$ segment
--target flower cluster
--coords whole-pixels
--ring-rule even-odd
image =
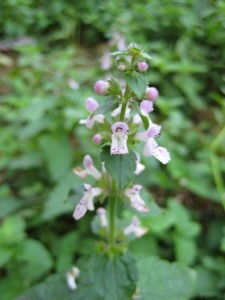
[[[86,119],[80,120],[80,124],[84,124],[88,128],[94,131],[92,139],[94,144],[101,146],[109,145],[109,154],[112,158],[115,155],[123,157],[131,152],[135,151],[136,155],[136,168],[134,172],[137,176],[145,169],[145,165],[141,162],[140,155],[136,150],[136,145],[140,142],[144,142],[143,153],[145,157],[154,157],[163,164],[167,164],[170,160],[170,155],[167,149],[159,145],[157,139],[161,132],[161,126],[151,121],[151,114],[154,109],[154,104],[159,96],[158,88],[146,85],[146,74],[149,69],[149,63],[151,58],[137,46],[133,44],[126,49],[116,52],[112,55],[117,68],[121,73],[124,81],[118,81],[113,78],[106,80],[98,80],[93,87],[96,94],[104,97],[104,101],[109,103],[99,104],[95,98],[91,97],[85,100],[85,106],[89,114]],[[101,199],[106,201],[110,196],[112,190],[113,180],[104,161],[101,162],[101,168],[96,168],[90,155],[86,155],[83,160],[83,168],[76,168],[73,170],[76,175],[83,179],[90,176],[96,180],[94,187],[88,183],[83,183],[83,195],[76,207],[72,216],[77,220],[81,219],[89,210],[94,211],[96,198],[101,194]],[[117,186],[117,190],[122,200],[130,204],[133,209],[142,213],[146,213],[150,210],[141,196],[142,186],[130,182],[122,191]],[[131,223],[122,231],[125,236],[131,233],[138,237],[142,236],[148,229],[141,227],[140,222],[137,217],[133,217]],[[108,229],[109,224],[107,215],[110,214],[102,207],[98,207],[97,213],[101,227]],[[105,112],[105,106],[110,108]]]

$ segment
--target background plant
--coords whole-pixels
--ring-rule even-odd
[[[14,299],[35,283],[41,281],[52,272],[69,270],[77,258],[92,251],[94,236],[89,231],[90,216],[75,226],[70,214],[74,200],[64,202],[74,181],[70,171],[74,165],[79,165],[85,152],[90,148],[90,135],[84,128],[76,127],[80,116],[84,115],[83,102],[91,93],[90,88],[98,77],[106,74],[99,67],[98,59],[108,47],[107,42],[119,28],[128,42],[133,40],[143,45],[146,51],[152,53],[151,83],[160,89],[160,97],[157,101],[155,122],[163,125],[167,134],[162,136],[163,142],[170,150],[173,159],[166,170],[152,161],[150,167],[151,176],[147,177],[145,172],[140,176],[139,183],[150,187],[151,196],[163,209],[162,213],[145,219],[144,227],[150,225],[150,233],[141,239],[131,243],[132,252],[141,256],[154,256],[173,262],[177,261],[190,267],[196,279],[192,297],[222,299],[224,292],[224,240],[223,235],[224,221],[220,195],[216,188],[210,160],[210,146],[224,126],[224,26],[223,21],[224,1],[144,1],[137,3],[122,2],[115,4],[110,1],[93,6],[87,0],[75,4],[68,1],[34,4],[23,1],[8,1],[1,8],[1,93],[1,132],[0,136],[1,160],[1,198],[0,203],[1,225],[1,250],[1,280],[0,287],[2,298]],[[214,153],[223,183],[224,173],[224,137]],[[34,247],[45,260],[44,271],[32,255],[30,239],[41,245]],[[67,85],[71,77],[82,87],[75,90]],[[32,36],[32,43],[27,44],[21,43],[21,35]],[[92,158],[97,158],[97,148],[91,147]],[[32,275],[23,268],[28,265]]]

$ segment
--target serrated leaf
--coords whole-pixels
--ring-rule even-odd
[[[94,114],[101,114],[105,115],[106,114],[113,111],[118,105],[117,101],[113,101],[112,99],[106,98],[104,99],[104,103],[100,105],[96,111],[95,110]]]
[[[111,258],[107,256],[96,256],[92,258],[89,265],[90,273],[90,277],[97,292],[104,300],[122,300],[131,299],[131,297],[134,293],[135,289],[135,283],[137,279],[137,276],[135,264],[132,258],[127,255]]]
[[[123,56],[128,55],[128,51],[126,50],[122,50],[120,51],[116,51],[112,53],[111,52],[111,56]]]
[[[118,81],[113,78],[112,78],[108,81],[110,84],[108,91],[110,95],[120,96],[122,92],[121,89],[121,87]]]
[[[152,57],[148,54],[146,52],[142,52],[140,55],[141,57],[147,60],[152,60]]]
[[[150,257],[144,258],[137,262],[139,275],[138,286],[140,290],[141,299],[144,300],[182,300],[186,300],[191,298],[193,286],[192,278],[190,274],[188,269],[180,266],[176,264],[167,262],[154,257]]]
[[[144,95],[146,88],[147,83],[145,78],[144,75],[141,74],[137,72],[133,72],[131,73],[126,73],[125,75],[125,79],[129,87],[134,93],[138,98],[140,98]]]
[[[87,300],[85,299],[92,300],[105,300],[100,298],[94,290],[92,286],[88,285],[84,286],[78,284],[78,290],[72,291],[67,287],[65,274],[54,274],[48,278],[45,282],[39,284],[29,290],[22,296],[17,299],[18,300],[63,300],[61,299],[70,300]]]
[[[110,147],[108,146],[104,146],[100,154],[100,158],[102,162],[105,162],[105,166],[108,173],[117,181],[120,188],[123,188],[127,186],[132,180],[136,167],[136,156],[134,152],[130,151],[130,153],[123,155],[111,155],[110,152]]]

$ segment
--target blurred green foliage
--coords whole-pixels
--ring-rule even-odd
[[[2,41],[0,45],[0,66],[1,70],[0,89],[0,222],[0,295],[3,300],[15,299],[19,295],[51,273],[67,271],[81,255],[90,255],[95,247],[95,235],[90,233],[90,216],[75,224],[70,213],[79,197],[77,190],[81,182],[71,174],[71,168],[80,164],[83,156],[87,151],[97,158],[98,148],[91,143],[89,131],[78,125],[79,119],[85,116],[84,99],[93,94],[91,88],[96,79],[106,74],[99,67],[99,59],[108,46],[107,42],[118,30],[128,42],[134,41],[141,44],[153,57],[150,84],[159,87],[161,97],[156,103],[153,119],[164,127],[165,134],[159,138],[171,152],[172,160],[166,169],[153,160],[145,160],[146,170],[137,180],[149,188],[148,200],[152,203],[151,215],[144,219],[143,223],[150,228],[149,234],[138,240],[131,240],[131,251],[141,259],[138,268],[143,274],[139,280],[142,287],[147,276],[156,278],[153,287],[162,282],[162,273],[173,282],[179,280],[173,291],[173,299],[203,298],[224,299],[225,287],[225,233],[224,206],[225,138],[224,134],[225,118],[225,66],[225,1],[195,0],[89,1],[54,0],[50,1],[8,0],[0,4],[0,33]],[[123,216],[124,223],[129,221],[131,214],[127,211]],[[167,299],[163,289],[158,299]],[[145,260],[153,268],[145,271]],[[185,286],[185,282],[191,281],[191,290]],[[71,87],[71,79],[80,85]],[[177,264],[183,266],[178,270]],[[157,274],[152,270],[157,268]],[[69,192],[74,188],[74,193]]]

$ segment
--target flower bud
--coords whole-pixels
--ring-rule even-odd
[[[85,155],[84,160],[83,158],[83,163],[85,168],[88,168],[93,165],[93,161],[90,155]]]
[[[126,65],[121,63],[117,66],[117,69],[121,71],[125,71],[126,67]]]
[[[95,134],[92,139],[95,144],[100,144],[102,140],[102,135],[100,134]]]
[[[97,94],[104,95],[107,91],[109,87],[109,83],[106,81],[100,80],[96,82],[94,86],[94,90],[95,90]]]
[[[93,112],[99,107],[99,104],[98,103],[94,98],[90,97],[86,99],[85,102],[85,106],[88,111]]]
[[[144,61],[140,62],[138,64],[138,70],[141,72],[146,72],[148,68],[148,64]]]
[[[140,110],[145,113],[149,113],[153,111],[153,104],[152,102],[147,100],[143,100],[140,105]]]
[[[152,87],[148,87],[146,90],[146,97],[147,99],[152,101],[156,100],[159,95],[159,93],[157,89],[158,88]]]

